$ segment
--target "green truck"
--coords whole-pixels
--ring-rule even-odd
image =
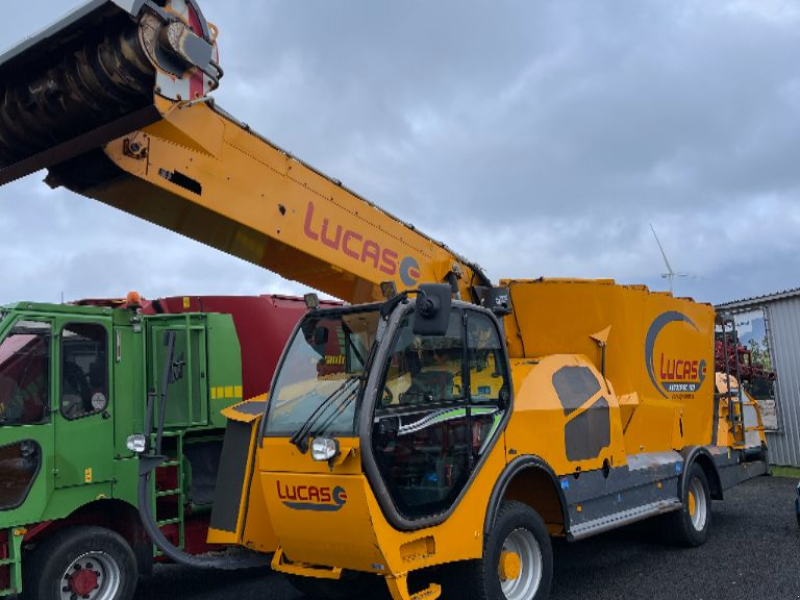
[[[277,360],[291,330],[306,308],[301,300],[276,296],[175,298],[143,303],[133,295],[128,302],[91,302],[59,305],[22,302],[0,308],[0,595],[18,594],[39,600],[114,600],[131,598],[139,574],[147,574],[160,557],[140,522],[137,500],[139,460],[128,446],[128,437],[148,430],[148,404],[159,422],[163,409],[162,452],[169,459],[157,469],[150,494],[151,509],[162,532],[175,546],[193,554],[210,550],[205,541],[226,421],[219,411],[237,402],[266,392]]]

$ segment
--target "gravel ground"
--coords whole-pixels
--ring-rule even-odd
[[[551,600],[593,599],[598,600],[800,600],[800,532],[794,514],[795,481],[789,479],[762,477],[739,486],[728,493],[725,502],[714,502],[711,537],[707,544],[697,549],[679,549],[665,546],[654,539],[644,527],[628,528],[575,544],[556,543],[554,548],[555,570]],[[302,600],[301,596],[279,575],[266,571],[223,575],[175,566],[161,566],[152,577],[143,581],[136,596],[136,600]]]

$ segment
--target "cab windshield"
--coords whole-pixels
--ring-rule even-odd
[[[311,315],[305,318],[291,342],[270,394],[269,411],[264,433],[269,436],[295,435],[302,427],[309,427],[312,435],[354,435],[359,396],[364,383],[366,363],[375,343],[380,317],[377,307],[365,310],[341,311]]]

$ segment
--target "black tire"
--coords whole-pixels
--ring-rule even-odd
[[[799,498],[795,500],[795,507],[798,526],[800,527],[800,497],[797,497]],[[800,486],[797,487],[800,489]]]
[[[370,574],[344,571],[340,580],[320,579],[290,575],[286,575],[287,581],[299,592],[309,599],[322,600],[346,600],[352,598],[375,598],[379,597],[381,589],[386,587],[382,579]]]
[[[500,575],[500,561],[504,546],[511,541],[510,536],[521,536],[530,542],[535,541],[538,551],[540,578],[537,586],[521,591],[516,597],[526,600],[544,600],[549,597],[553,573],[553,558],[551,541],[544,523],[539,515],[530,507],[524,503],[513,501],[505,501],[500,507],[495,522],[485,543],[482,559],[450,565],[444,578],[443,598],[457,600],[506,600]],[[529,563],[528,570],[533,569],[533,563]],[[521,566],[524,574],[525,565]]]
[[[51,537],[38,544],[23,557],[23,600],[61,600],[62,588],[71,586],[79,591],[83,591],[94,582],[99,587],[90,591],[88,595],[89,600],[132,600],[137,583],[137,565],[135,556],[129,544],[118,533],[99,527],[71,527],[56,533]],[[94,573],[76,580],[74,574],[82,571]],[[88,596],[76,593],[74,597],[79,600]],[[70,579],[64,576],[71,573]]]
[[[703,469],[699,464],[693,463],[684,476],[681,494],[682,509],[666,516],[666,532],[671,542],[677,545],[685,547],[697,547],[703,545],[708,539],[711,523],[711,494],[707,478]]]

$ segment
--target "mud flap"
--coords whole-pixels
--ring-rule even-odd
[[[212,544],[234,544],[250,546],[247,542],[246,530],[248,523],[248,512],[252,509],[254,513],[262,516],[266,515],[266,508],[261,506],[263,498],[260,488],[260,481],[252,477],[256,459],[257,435],[261,419],[266,407],[266,400],[262,397],[225,409],[222,413],[228,420],[222,450],[208,537],[208,542]],[[259,550],[265,552],[273,552],[276,541],[272,541],[274,537],[261,530],[259,537]],[[270,529],[268,519],[258,519],[266,521],[260,524],[260,529]]]

